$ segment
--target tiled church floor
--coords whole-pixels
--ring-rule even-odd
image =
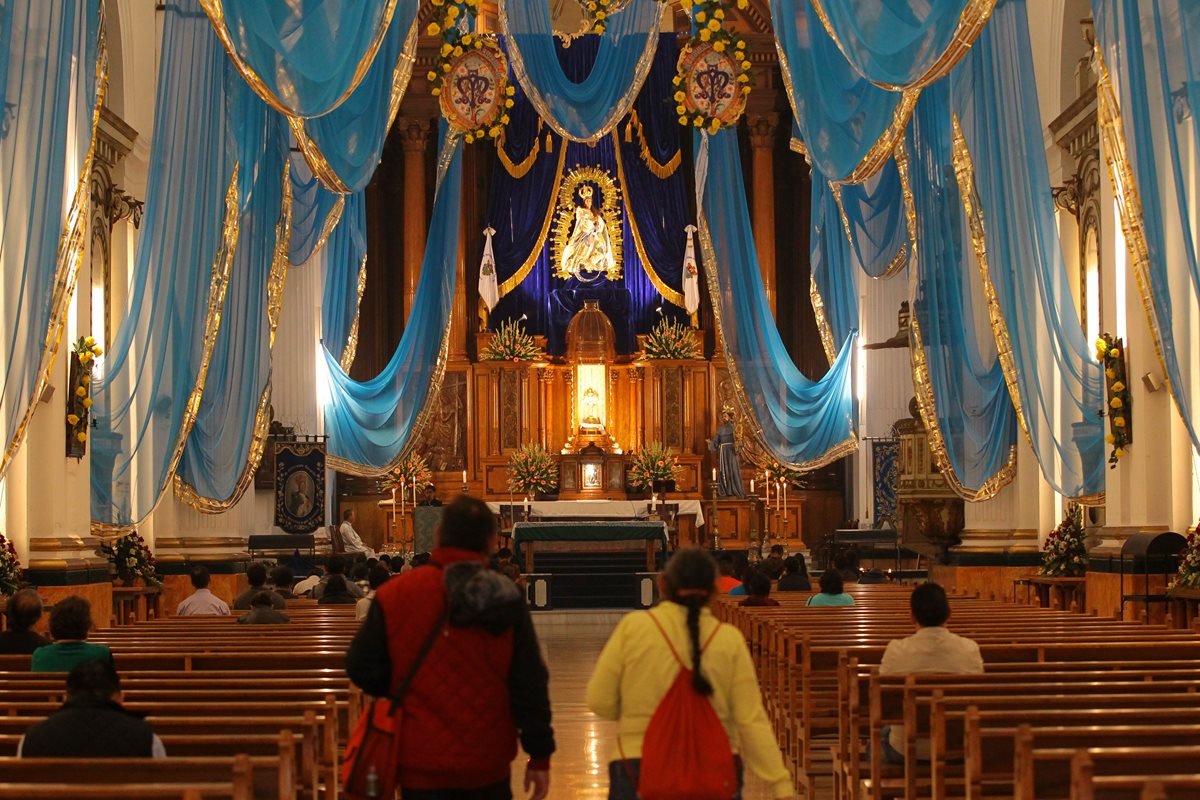
[[[615,731],[615,723],[597,718],[586,707],[586,687],[593,667],[619,616],[611,614],[574,614],[556,613],[540,619],[535,615],[540,639],[546,653],[551,676],[551,695],[558,751],[553,760],[551,797],[555,800],[601,800],[607,797],[607,762]],[[766,800],[771,796],[764,784],[752,775],[748,775],[744,800]],[[525,797],[521,784],[525,758],[521,755],[513,770],[514,797]]]

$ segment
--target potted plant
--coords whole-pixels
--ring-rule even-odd
[[[1080,577],[1086,572],[1086,560],[1087,556],[1081,506],[1071,503],[1068,507],[1062,522],[1048,537],[1043,547],[1043,562],[1039,574],[1052,577]]]
[[[126,535],[100,545],[98,554],[105,556],[108,560],[110,568],[110,574],[124,586],[132,586],[137,578],[141,578],[147,586],[158,585],[155,567],[155,560],[144,539],[134,531]]]
[[[631,497],[642,496],[649,491],[659,492],[674,491],[675,477],[680,469],[676,455],[671,449],[656,441],[648,443],[643,449],[632,454],[627,475],[628,484],[634,491],[629,493]]]
[[[558,464],[552,455],[538,444],[524,444],[510,455],[508,463],[508,488],[512,493],[542,499],[556,490],[558,485]]]

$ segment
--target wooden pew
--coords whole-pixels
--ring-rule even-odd
[[[1071,800],[1137,800],[1149,783],[1154,782],[1160,796],[1168,791],[1191,789],[1195,798],[1200,790],[1200,775],[1196,770],[1200,748],[1171,748],[1166,752],[1149,748],[1116,748],[1109,750],[1079,750],[1073,756],[1071,770]]]
[[[0,758],[0,789],[12,797],[124,797],[118,786],[144,784],[161,789],[166,788],[179,797],[185,789],[199,791],[201,797],[229,797],[235,800],[260,800],[278,795],[272,793],[256,795],[254,783],[254,760],[244,754],[233,758],[177,759],[78,759]],[[50,794],[45,794],[30,789],[38,784],[46,785]],[[74,787],[76,795],[61,793],[66,786]],[[16,794],[21,790],[27,791],[25,795]],[[139,796],[157,796],[152,793]]]

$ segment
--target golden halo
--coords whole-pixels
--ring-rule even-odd
[[[562,255],[566,248],[574,218],[577,194],[582,186],[589,185],[598,190],[599,200],[598,209],[608,229],[615,267],[606,274],[610,280],[621,279],[623,268],[621,214],[619,202],[620,190],[614,179],[607,171],[595,166],[581,167],[577,166],[564,176],[559,187],[551,251],[555,276],[562,279],[571,278],[571,273],[562,262]]]

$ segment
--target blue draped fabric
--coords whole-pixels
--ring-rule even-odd
[[[943,82],[926,90],[917,104],[907,137],[911,182],[917,222],[912,304],[915,323],[913,340],[914,388],[929,431],[930,445],[952,487],[965,498],[1012,479],[1009,457],[1016,442],[1018,423],[992,337],[977,335],[977,320],[986,318],[987,310],[973,299],[971,289],[975,268],[970,233],[963,221],[964,209],[956,177],[947,85]]]
[[[721,130],[702,145],[704,134],[694,133],[696,153],[708,152],[697,159],[697,186],[703,185],[700,224],[704,271],[718,318],[732,377],[741,384],[745,402],[742,411],[752,413],[760,430],[755,438],[777,461],[811,468],[847,454],[856,444],[853,396],[851,388],[853,356],[858,332],[851,332],[826,376],[815,382],[806,379],[795,366],[781,339],[767,301],[759,269],[742,178],[736,131]]]
[[[290,176],[292,199],[292,219],[289,254],[289,262],[293,265],[302,265],[318,252],[323,243],[323,237],[328,237],[343,213],[344,197],[326,190],[309,170],[303,158],[294,158],[291,162]]]
[[[1011,351],[1010,390],[1047,482],[1064,496],[1087,499],[1104,491],[1105,457],[1101,414],[1104,404],[1103,372],[1080,324],[1061,249],[1045,155],[1024,0],[1001,0],[974,46],[951,75],[951,104],[962,125],[963,142],[974,167],[974,190],[986,242],[986,262],[1003,322],[997,335],[997,349]]]
[[[1098,45],[1113,86],[1122,124],[1106,142],[1106,156],[1126,159],[1130,173],[1126,176],[1119,162],[1116,166],[1118,205],[1128,237],[1133,267],[1140,275],[1147,316],[1175,402],[1196,449],[1200,451],[1200,429],[1197,422],[1198,382],[1196,327],[1200,322],[1197,302],[1200,297],[1200,262],[1196,199],[1192,192],[1194,163],[1200,146],[1200,5],[1182,0],[1093,0]],[[1109,92],[1102,84],[1102,98]]]
[[[176,493],[183,502],[210,513],[226,510],[238,501],[251,484],[258,465],[270,419],[270,387],[273,326],[269,311],[272,299],[280,297],[287,264],[287,241],[289,207],[284,205],[284,180],[289,180],[286,124],[278,114],[271,113],[265,125],[258,125],[259,141],[245,140],[246,147],[263,153],[253,174],[248,174],[244,210],[239,221],[238,244],[231,266],[222,319],[209,365],[200,404],[177,469]],[[237,118],[261,118],[262,101],[244,89],[236,94],[244,109]]]
[[[0,270],[5,285],[0,295],[0,453],[1,478],[19,447],[38,399],[49,380],[58,336],[66,322],[73,284],[86,238],[90,159],[100,80],[105,65],[98,44],[101,33],[98,3],[78,0],[47,3],[43,0],[6,0],[0,3]]]
[[[134,525],[150,513],[173,475],[202,396],[206,365],[215,345],[239,222],[262,164],[264,132],[275,114],[258,100],[233,69],[197,0],[178,0],[165,9],[146,204],[125,307],[101,377],[95,382],[93,411],[96,422],[91,463],[92,520],[102,524]]]
[[[908,262],[907,224],[900,176],[894,160],[888,160],[878,173],[860,184],[844,184],[839,186],[841,209],[851,249],[852,264],[873,278],[888,277],[902,271]]]
[[[801,139],[815,169],[830,180],[861,179],[873,173],[891,153],[891,147],[876,144],[897,133],[905,118],[912,98],[906,93],[888,91],[874,85],[855,71],[823,28],[809,0],[771,0],[770,4],[782,74]]]
[[[660,320],[659,309],[670,319],[687,320],[681,306],[684,228],[689,222],[686,176],[680,168],[663,180],[652,173],[642,158],[638,135],[627,120],[593,147],[573,142],[565,142],[540,124],[537,113],[518,85],[503,148],[508,161],[520,164],[534,148],[540,149],[525,175],[516,179],[498,157],[493,168],[487,222],[494,230],[493,250],[502,297],[490,316],[490,326],[526,315],[523,325],[530,333],[547,336],[550,354],[565,353],[565,328],[588,299],[597,299],[615,327],[617,351],[623,355],[636,351],[636,335],[647,332]],[[566,173],[580,166],[599,166],[619,182],[623,207],[621,238],[623,278],[582,286],[576,280],[555,278],[550,239],[542,241],[548,215],[553,215],[560,176],[560,161]],[[662,165],[679,151],[679,131],[673,116],[663,117],[663,106],[673,91],[672,78],[677,51],[672,35],[663,35],[651,71],[635,106],[649,152]],[[558,51],[563,71],[573,80],[588,75],[600,46],[599,38],[589,35]],[[639,238],[649,263],[644,263],[635,238]],[[618,170],[616,146],[620,148],[621,162]],[[548,138],[553,152],[544,150]],[[623,142],[627,130],[632,141]]]
[[[379,162],[388,133],[407,88],[415,56],[418,0],[399,0],[378,53],[364,79],[349,97],[333,111],[316,118],[291,120],[293,132],[310,167],[325,188],[344,195],[364,189],[374,173]]]
[[[395,353],[381,374],[363,383],[352,380],[339,365],[338,358],[323,347],[325,370],[317,379],[323,383],[325,429],[329,436],[329,453],[332,467],[357,474],[381,474],[402,457],[414,435],[419,417],[445,362],[444,346],[455,289],[461,193],[461,146],[458,138],[449,135],[443,121],[439,180],[412,312]]]
[[[825,20],[850,64],[862,75],[876,83],[893,87],[930,83],[948,72],[969,46],[991,10],[995,0],[811,0],[824,11]]]
[[[608,18],[591,71],[579,78],[568,74],[559,62],[557,41],[553,34],[549,5],[543,0],[501,0],[499,7],[501,30],[506,36],[511,67],[523,89],[544,120],[562,136],[577,141],[595,141],[607,134],[628,111],[641,88],[652,60],[664,4],[655,0],[629,0],[624,9]]]
[[[375,54],[382,32],[390,21],[397,0],[290,0],[286,2],[263,2],[259,0],[201,0],[213,23],[242,70],[248,72],[260,97],[281,112],[298,116],[321,116],[336,107],[354,90]]]
[[[851,248],[843,229],[833,190],[829,183],[813,172],[811,199],[810,272],[816,294],[813,298],[814,310],[826,355],[831,364],[835,361],[838,349],[859,326],[858,292],[855,283],[856,269],[852,266]]]
[[[325,347],[348,371],[354,351],[346,351],[358,319],[360,278],[365,268],[367,253],[365,199],[363,191],[347,196],[343,217],[331,236],[321,258],[325,272],[322,306],[322,340]]]

